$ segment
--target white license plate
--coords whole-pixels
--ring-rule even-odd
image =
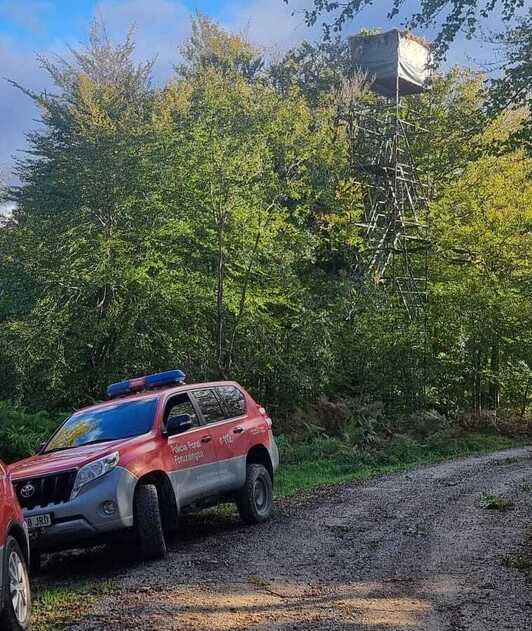
[[[29,529],[34,529],[43,527],[47,527],[52,525],[51,514],[43,514],[41,515],[33,516],[26,519],[27,524]]]

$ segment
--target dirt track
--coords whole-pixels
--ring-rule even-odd
[[[275,517],[269,524],[254,528],[241,526],[236,515],[218,513],[190,518],[183,534],[171,543],[169,559],[148,565],[115,564],[109,550],[83,555],[75,561],[66,557],[53,557],[46,574],[52,579],[68,571],[78,575],[90,567],[89,574],[115,576],[116,591],[102,598],[76,629],[184,630],[189,631],[319,629],[385,631],[407,630],[530,631],[532,627],[532,449],[516,449],[487,456],[458,460],[361,483],[348,484],[279,505]],[[481,492],[488,492],[513,502],[506,510],[489,510],[480,506]]]

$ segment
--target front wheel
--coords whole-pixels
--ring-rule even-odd
[[[248,464],[246,470],[246,483],[237,496],[237,506],[241,517],[247,524],[257,524],[266,521],[271,515],[273,504],[273,486],[271,476],[265,467],[259,464]]]
[[[4,608],[0,615],[0,628],[6,631],[25,631],[29,628],[31,613],[31,596],[27,564],[19,545],[13,537],[9,536],[4,551],[3,584],[3,598]]]
[[[159,559],[166,556],[167,551],[161,516],[159,505],[159,500],[156,486],[152,484],[143,484],[136,489],[135,498],[134,512],[136,531],[140,541],[142,556],[145,560]]]

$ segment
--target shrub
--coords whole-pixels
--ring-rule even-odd
[[[503,435],[518,437],[532,435],[532,418],[515,414],[514,412],[501,409],[496,412],[492,410],[487,410],[478,415],[468,414],[463,414],[458,417],[457,422],[458,426],[463,430],[467,432],[496,432]]]
[[[0,400],[0,459],[10,463],[34,453],[42,442],[48,438],[58,425],[63,417],[50,415],[43,411],[33,413]]]
[[[323,432],[329,435],[334,435],[339,433],[343,425],[351,413],[348,400],[342,400],[332,401],[325,397],[321,397],[304,408],[297,408],[291,416],[286,428],[291,433]]]
[[[434,410],[421,410],[413,413],[403,415],[398,418],[397,425],[400,429],[401,433],[406,432],[419,436],[424,437],[447,430],[450,425],[448,419]]]
[[[426,447],[418,442],[412,437],[407,435],[398,434],[391,440],[387,450],[386,451],[387,461],[393,464],[405,464],[415,461],[426,452]]]
[[[332,400],[325,397],[321,397],[304,408],[298,408],[284,424],[282,428],[287,434],[310,435],[325,434],[331,436],[343,436],[345,432],[356,427],[361,430],[362,434],[366,433],[366,427],[369,431],[386,429],[386,418],[384,404],[378,400],[370,403],[356,399],[346,398]]]
[[[316,460],[320,460],[330,458],[338,458],[343,455],[344,445],[340,439],[322,434],[314,435],[310,434],[305,436],[291,436],[281,435],[276,437],[282,462],[288,464],[296,464]]]

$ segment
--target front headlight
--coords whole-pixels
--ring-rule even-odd
[[[119,459],[119,452],[115,452],[104,457],[94,461],[84,466],[78,471],[71,494],[71,499],[74,499],[78,494],[81,488],[88,483],[108,473],[117,466]]]

